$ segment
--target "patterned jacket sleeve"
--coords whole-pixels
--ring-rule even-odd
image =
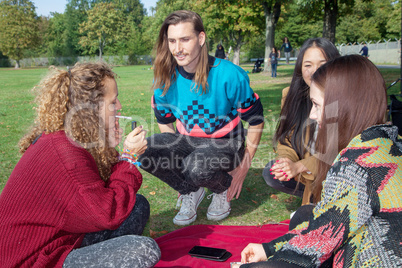
[[[334,164],[327,175],[321,200],[314,209],[313,214],[310,218],[308,223],[303,223],[286,235],[268,243],[263,245],[267,255],[273,260],[282,261],[290,263],[296,263],[304,267],[318,267],[347,242],[350,244],[353,239],[352,244],[359,248],[358,233],[372,215],[379,211],[379,199],[372,183],[368,171],[353,161],[347,159],[345,162],[339,161]]]

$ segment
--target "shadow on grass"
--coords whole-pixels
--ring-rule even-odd
[[[206,215],[208,207],[211,201],[207,196],[212,193],[207,189],[206,196],[200,205],[197,211],[197,220],[190,225],[204,224],[209,225],[233,225],[237,226],[246,225],[260,225],[270,223],[276,223],[289,218],[289,214],[301,205],[301,199],[280,192],[268,186],[265,182],[262,176],[262,169],[254,169],[250,169],[243,185],[243,188],[239,199],[234,199],[231,203],[232,209],[229,217],[221,221],[208,221]],[[184,227],[185,226],[177,226],[173,224],[173,217],[179,212],[175,208],[177,197],[177,193],[167,185],[167,189],[160,189],[163,193],[164,197],[164,201],[158,200],[154,197],[148,197],[151,205],[151,216],[145,231],[144,235],[150,236],[154,238],[159,237],[165,234]],[[154,215],[152,211],[159,211]],[[163,208],[159,208],[162,204]],[[155,206],[154,210],[152,206]]]

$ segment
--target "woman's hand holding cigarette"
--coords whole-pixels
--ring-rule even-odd
[[[142,126],[139,126],[129,133],[123,144],[124,148],[129,150],[133,153],[139,155],[140,155],[146,151],[147,147],[147,141],[145,137],[146,133],[146,129],[145,131]]]

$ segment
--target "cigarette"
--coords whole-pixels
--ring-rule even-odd
[[[117,115],[115,116],[116,118],[125,119],[132,120],[132,117],[122,116]]]

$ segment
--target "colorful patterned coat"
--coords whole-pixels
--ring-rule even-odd
[[[333,267],[402,267],[402,143],[396,127],[382,125],[372,127],[364,131],[350,142],[347,148],[341,151],[327,175],[324,185],[321,200],[314,209],[309,221],[301,224],[284,236],[263,245],[269,260],[282,261],[299,265],[303,267],[318,267],[333,256]]]

